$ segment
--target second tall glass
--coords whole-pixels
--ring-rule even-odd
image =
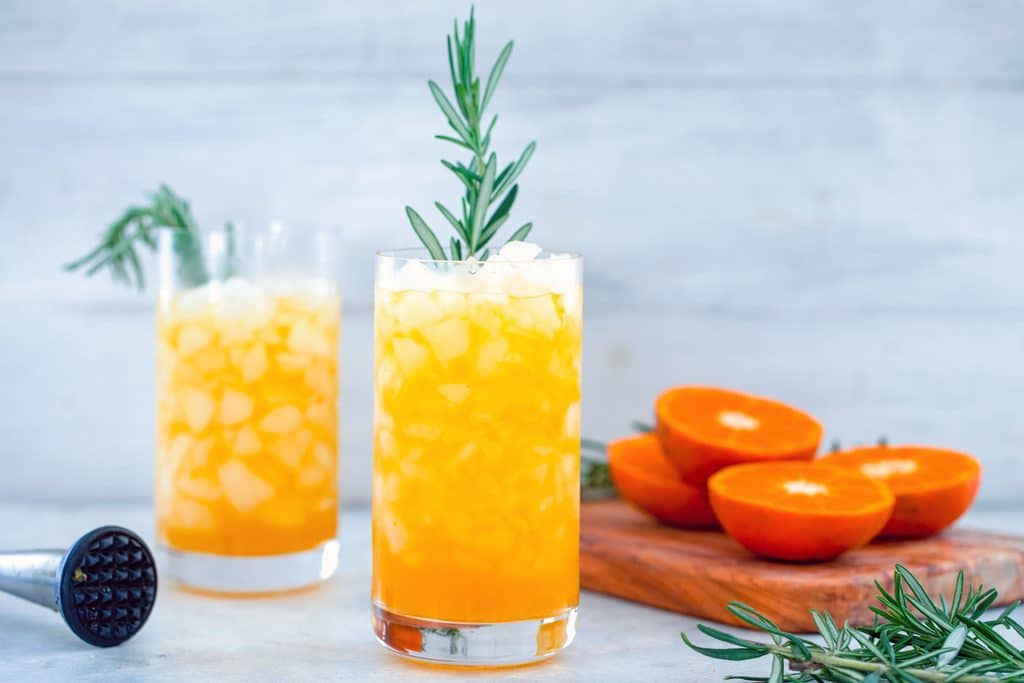
[[[456,664],[491,665],[523,663],[546,657],[567,646],[574,636],[578,591],[579,463],[581,378],[581,259],[572,255],[545,256],[533,261],[433,262],[412,251],[378,255],[375,303],[375,441],[373,507],[373,594],[375,631],[382,644],[406,656]]]

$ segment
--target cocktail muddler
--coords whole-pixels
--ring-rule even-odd
[[[130,530],[115,526],[104,526],[85,534],[66,550],[39,550],[0,552],[0,590],[57,611],[75,634],[88,643],[101,647],[118,646],[139,631],[149,617],[155,601],[157,586],[156,566],[152,553],[142,539]]]

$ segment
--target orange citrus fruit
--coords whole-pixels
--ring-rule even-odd
[[[729,535],[754,554],[769,558],[793,561],[821,561],[831,559],[846,551],[867,544],[884,527],[893,510],[894,497],[887,487],[865,475],[848,469],[816,463],[794,462],[762,462],[733,466],[716,473],[709,481],[710,502],[718,520]]]
[[[681,481],[675,469],[662,453],[657,439],[648,433],[624,438],[611,442],[608,447],[608,457],[611,476],[616,488],[623,498],[662,522],[676,526],[693,528],[710,527],[717,525],[706,491],[702,488],[690,486]]]
[[[821,460],[828,464],[854,470],[886,485],[895,496],[895,508],[892,516],[880,534],[885,537],[920,538],[934,534],[948,527],[966,511],[973,501],[980,483],[981,467],[979,462],[969,455],[951,450],[921,446],[907,446],[891,447],[881,446],[855,449],[831,455]]]
[[[655,401],[656,431],[664,452],[685,482],[702,487],[709,477],[719,470],[730,465],[759,461],[806,460],[813,458],[822,437],[822,427],[814,418],[781,402],[720,388],[683,386],[664,391]]]

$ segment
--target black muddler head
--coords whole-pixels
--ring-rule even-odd
[[[157,572],[153,555],[142,539],[130,530],[115,526],[104,526],[85,534],[66,550],[41,550],[0,552],[0,590],[58,611],[71,630],[84,641],[100,647],[119,645],[139,631],[151,613],[157,593]]]

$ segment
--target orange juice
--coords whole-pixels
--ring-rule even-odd
[[[578,568],[581,323],[578,282],[570,290],[489,287],[486,291],[441,288],[428,290],[377,287],[375,303],[375,441],[373,508],[373,600],[388,612],[430,620],[481,624],[547,618],[575,607],[578,600]]]
[[[176,550],[227,556],[265,556],[308,550],[335,537],[337,508],[336,478],[338,433],[337,414],[338,378],[337,353],[340,323],[340,301],[333,287],[263,287],[239,278],[176,294],[161,301],[158,313],[158,443],[156,502],[158,535],[162,544]]]

